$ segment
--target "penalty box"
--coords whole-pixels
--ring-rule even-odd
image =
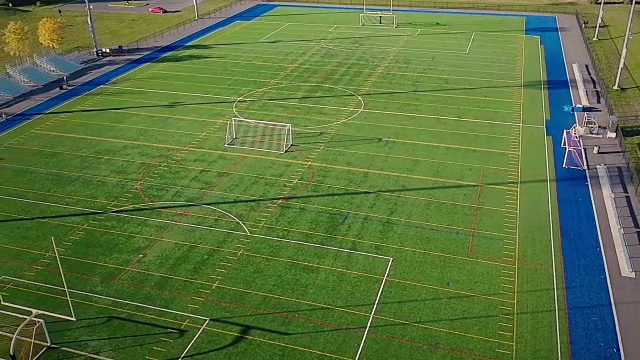
[[[130,239],[121,232],[110,236],[109,229],[121,230],[123,222],[137,222],[136,226],[127,228],[144,228],[154,233],[164,231],[168,225],[175,226],[170,237],[174,239],[185,239],[190,242],[168,242],[159,248],[168,253],[181,253],[172,266],[161,266],[161,270],[151,263],[146,263],[147,256],[137,264],[147,272],[130,271],[122,281],[151,279],[155,276],[164,276],[164,283],[173,288],[187,288],[195,292],[193,283],[172,276],[189,270],[189,278],[213,274],[216,266],[200,268],[199,274],[193,273],[191,265],[202,260],[198,258],[205,251],[227,255],[239,258],[237,266],[230,267],[219,284],[213,279],[209,285],[218,287],[210,293],[213,300],[217,291],[227,294],[231,301],[256,296],[273,300],[273,308],[297,306],[304,303],[307,310],[310,304],[318,304],[315,313],[343,323],[343,327],[366,326],[364,333],[353,333],[359,337],[341,347],[347,357],[362,349],[393,260],[388,257],[318,244],[253,233],[238,219],[219,209],[178,202],[140,205],[145,209],[140,212],[131,212],[120,209],[108,211],[21,198],[10,198],[10,201],[32,204],[46,213],[52,209],[107,215],[101,225],[107,233],[87,228],[84,244],[92,239],[103,243],[108,236],[115,252],[119,244],[137,240],[139,235],[130,233]],[[201,316],[202,320],[222,316],[216,307],[206,311],[178,312],[186,307],[175,307],[175,299],[164,300],[161,307],[154,307],[137,298],[145,295],[133,293],[125,297],[128,301],[109,298],[105,300],[136,307],[197,319]],[[13,291],[21,291],[22,295],[7,297],[14,303],[29,297],[25,293],[58,292],[57,299],[64,298],[63,288],[46,284],[30,283],[24,280],[4,277],[5,282],[18,281],[22,286],[12,285]],[[74,289],[68,289],[78,319],[86,317],[79,307],[88,305],[76,299],[80,296],[99,298],[103,295],[89,293],[85,289],[92,289],[92,282],[86,279],[80,290],[77,286],[84,281],[74,276]],[[228,221],[218,220],[212,222],[212,218],[187,217],[178,222],[174,220],[176,216],[165,213],[169,204],[173,211],[195,211],[201,215],[208,213],[228,217]],[[84,264],[74,257],[74,250],[71,246],[66,248],[62,261],[63,266],[79,271]],[[83,259],[95,263],[108,261],[109,256],[100,252],[81,252]],[[354,304],[358,305],[357,313],[339,308]],[[311,297],[302,289],[309,284],[315,288]],[[234,246],[239,244],[246,244],[246,251]],[[256,277],[257,270],[263,270],[260,277]],[[286,300],[277,304],[274,299]]]
[[[180,359],[184,358],[210,321],[206,317],[78,290],[68,289],[77,317],[73,321],[59,308],[53,309],[50,304],[59,305],[67,301],[62,295],[66,290],[62,287],[36,282],[14,277],[2,276],[0,280],[0,287],[6,298],[12,298],[12,305],[0,305],[2,317],[16,319],[16,323],[28,318],[28,309],[35,314],[35,319],[44,324],[49,348],[82,355],[90,358],[105,359],[144,358],[146,354],[155,353],[155,359]],[[38,295],[38,307],[14,305],[24,299],[32,299],[33,295]],[[0,331],[0,344],[14,335],[9,327]],[[51,298],[51,302],[41,301],[45,297]],[[42,346],[43,341],[34,341]],[[32,339],[20,339],[26,341]]]

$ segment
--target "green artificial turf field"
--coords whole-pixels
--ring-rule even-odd
[[[568,346],[554,197],[549,180],[548,146],[544,135],[544,96],[539,38],[524,36],[523,18],[407,13],[398,13],[399,28],[358,26],[358,12],[281,7],[255,20],[235,23],[66,104],[0,137],[0,236],[1,292],[4,301],[64,316],[76,315],[76,322],[43,315],[53,342],[60,347],[113,359],[235,358],[240,359],[410,359],[533,359],[566,357]],[[234,117],[293,124],[293,147],[284,154],[224,146],[228,120]],[[74,313],[68,304],[50,237],[55,237]],[[68,358],[70,350],[48,350],[43,358]],[[245,146],[265,147],[268,142],[248,141]]]

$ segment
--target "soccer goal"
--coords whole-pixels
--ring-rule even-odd
[[[250,120],[242,118],[233,118],[228,122],[225,140],[225,146],[273,152],[284,153],[292,146],[292,128],[291,124],[254,120]]]
[[[0,330],[0,342],[4,344],[3,348],[8,349],[8,353],[2,355],[8,360],[34,360],[39,358],[51,344],[49,334],[44,320],[37,317],[39,315],[35,312],[28,316],[13,313],[0,310],[0,323],[2,323]]]
[[[393,0],[389,0],[389,3],[385,5],[380,7],[372,8],[368,7],[366,0],[364,0],[363,5],[363,11],[360,15],[359,22],[360,26],[384,26],[396,28],[397,26],[397,18],[393,11]]]

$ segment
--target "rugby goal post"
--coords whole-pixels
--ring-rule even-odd
[[[257,120],[252,120],[241,118],[232,118],[227,124],[225,140],[225,146],[272,152],[283,153],[287,152],[292,145],[292,125],[287,123],[282,123]]]
[[[367,2],[364,0],[363,5],[363,10],[359,18],[359,26],[384,26],[396,28],[397,26],[397,18],[393,11],[393,0],[390,0],[387,6],[372,8],[367,7]]]

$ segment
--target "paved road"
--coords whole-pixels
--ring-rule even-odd
[[[90,0],[93,11],[108,12],[144,13],[148,13],[148,7],[159,6],[165,8],[170,12],[187,11],[192,11],[188,7],[193,5],[193,0],[153,0],[145,1],[150,5],[146,6],[136,7],[112,6],[108,5],[113,1],[107,0]],[[59,7],[63,12],[63,17],[65,10],[85,11],[86,7],[84,0],[79,0],[74,2],[63,5]],[[155,16],[161,16],[164,14],[149,14]],[[115,1],[123,1],[121,0],[112,0]]]

